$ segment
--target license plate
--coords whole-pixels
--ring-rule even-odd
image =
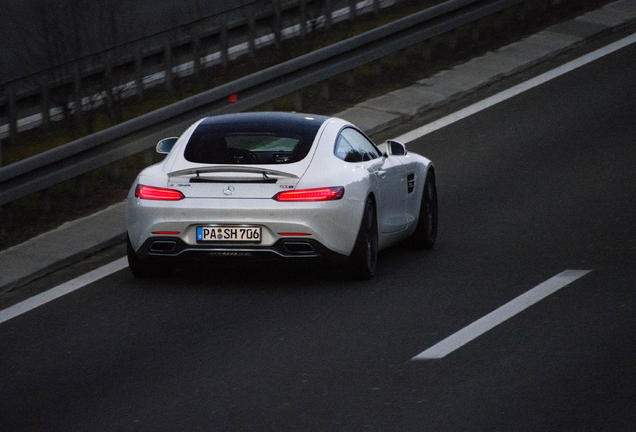
[[[197,227],[197,242],[238,242],[261,243],[261,227],[247,227],[225,226],[217,226],[203,227]]]

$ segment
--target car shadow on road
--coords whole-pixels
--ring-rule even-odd
[[[167,274],[160,275],[156,277],[136,280],[136,285],[156,288],[200,289],[231,290],[257,291],[266,290],[293,290],[322,287],[336,287],[339,281],[346,281],[351,279],[347,277],[345,266],[313,262],[309,263],[265,262],[244,262],[233,260],[220,260],[215,262],[197,261],[180,265]]]
[[[222,259],[214,261],[196,261],[182,264],[169,273],[150,279],[137,280],[136,286],[146,286],[154,290],[163,287],[167,289],[185,289],[261,291],[369,289],[393,283],[400,278],[399,274],[409,273],[430,266],[434,251],[424,251],[415,249],[406,244],[399,244],[382,251],[379,255],[378,268],[374,277],[370,280],[356,280],[349,269],[345,260],[335,262],[311,260],[277,261],[249,261],[234,259]]]

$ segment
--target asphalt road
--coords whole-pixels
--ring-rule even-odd
[[[134,280],[127,269],[0,325],[0,429],[10,431],[423,431],[636,431],[636,158],[636,47],[631,46],[408,144],[409,149],[432,158],[437,165],[441,216],[438,243],[432,251],[421,252],[398,246],[381,253],[378,275],[368,283],[342,280],[329,270],[252,269],[223,266],[165,280]],[[577,269],[592,271],[438,361],[410,361],[414,356],[561,272]]]

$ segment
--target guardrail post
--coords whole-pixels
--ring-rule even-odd
[[[381,77],[382,73],[382,61],[380,60],[378,60],[374,62],[372,67],[373,69],[373,74],[377,77]]]
[[[251,59],[255,58],[256,29],[255,22],[254,11],[251,6],[247,6],[247,17],[248,39],[248,54]]]
[[[50,97],[48,84],[46,79],[42,79],[41,84],[41,105],[42,125],[42,129],[46,131],[50,128]]]
[[[328,100],[331,98],[330,87],[328,82],[324,80],[321,84],[321,90],[320,95],[323,100]]]
[[[424,42],[423,49],[423,54],[424,60],[428,62],[432,60],[433,56],[432,48],[433,44],[431,39],[429,39]]]
[[[503,12],[499,12],[493,15],[494,19],[495,20],[494,25],[496,32],[501,32],[503,31],[504,23],[504,16]]]
[[[111,178],[115,180],[117,180],[121,178],[121,163],[122,162],[118,161],[112,164],[111,173]]]
[[[455,29],[448,34],[448,47],[451,51],[455,51],[457,47],[458,37],[458,29]]]
[[[87,187],[86,176],[87,175],[83,174],[75,178],[76,190],[76,194],[77,198],[81,199],[85,196]]]
[[[325,26],[326,30],[328,31],[331,29],[332,25],[332,0],[325,0],[324,6]]]
[[[143,48],[139,47],[136,52],[135,57],[135,81],[136,93],[138,100],[143,99],[144,88],[144,84],[143,80],[144,76],[143,65]]]
[[[12,144],[15,144],[17,140],[17,116],[17,109],[15,88],[11,85],[7,87],[8,111],[9,142]]]
[[[282,39],[281,33],[282,29],[282,24],[280,4],[280,0],[272,0],[273,6],[273,15],[272,28],[274,36],[274,40],[275,48],[278,49],[280,48]]]
[[[471,39],[473,43],[477,43],[480,38],[480,34],[479,19],[471,24],[471,29],[470,31],[471,35]]]
[[[293,93],[293,101],[294,111],[299,112],[301,112],[303,108],[302,107],[302,95],[300,91],[298,91]]]
[[[81,76],[79,66],[75,69],[73,97],[74,101],[74,114],[76,118],[80,117],[82,113],[82,103],[81,80]]]
[[[349,19],[350,21],[354,21],[356,17],[356,8],[357,0],[349,0]]]
[[[45,189],[41,191],[40,190],[39,197],[40,209],[43,214],[47,214],[50,213],[51,209],[51,198],[50,191],[49,189]]]
[[[224,14],[221,21],[220,42],[221,61],[224,68],[227,68],[229,64],[229,53],[228,28],[226,18]]]
[[[191,38],[193,58],[193,68],[194,76],[197,77],[200,75],[201,67],[201,58],[200,35],[199,37],[200,32],[198,26],[193,26],[191,33]]]
[[[518,18],[520,22],[525,22],[528,13],[527,10],[527,5],[526,3],[522,3],[517,6],[519,10],[518,14]]]
[[[154,154],[155,156],[155,151],[153,148],[149,148],[144,151],[142,157],[144,166],[148,166],[152,164],[153,164]]]
[[[299,0],[300,17],[300,21],[301,35],[302,39],[306,39],[307,35],[307,19],[306,4],[306,0]]]
[[[14,223],[12,203],[8,203],[3,205],[1,209],[2,213],[1,213],[3,221],[3,230],[6,232],[12,230]]]
[[[407,66],[408,60],[407,54],[406,50],[401,50],[398,54],[398,63],[401,68],[405,68]]]
[[[351,70],[346,73],[346,82],[347,86],[351,88],[355,87],[356,83],[355,74],[353,70]]]
[[[106,104],[108,108],[111,108],[113,104],[113,89],[112,66],[111,57],[108,53],[104,57],[104,85],[106,93]]]
[[[165,47],[164,56],[165,78],[165,87],[167,91],[171,92],[173,89],[173,69],[172,71],[173,64],[173,60],[172,45],[170,40],[166,40]]]

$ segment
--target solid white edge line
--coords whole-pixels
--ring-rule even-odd
[[[591,272],[591,270],[566,270],[537,286],[476,321],[414,357],[410,360],[432,360],[442,358],[470,342],[493,328],[569,284]]]
[[[119,259],[60,285],[8,308],[0,311],[0,324],[29,311],[49,302],[83,287],[123,269],[128,266],[127,258],[125,257]]]
[[[579,58],[538,76],[451,114],[435,121],[399,136],[395,140],[406,144],[417,139],[472,115],[542,84],[598,59],[636,42],[636,33],[583,56]]]

